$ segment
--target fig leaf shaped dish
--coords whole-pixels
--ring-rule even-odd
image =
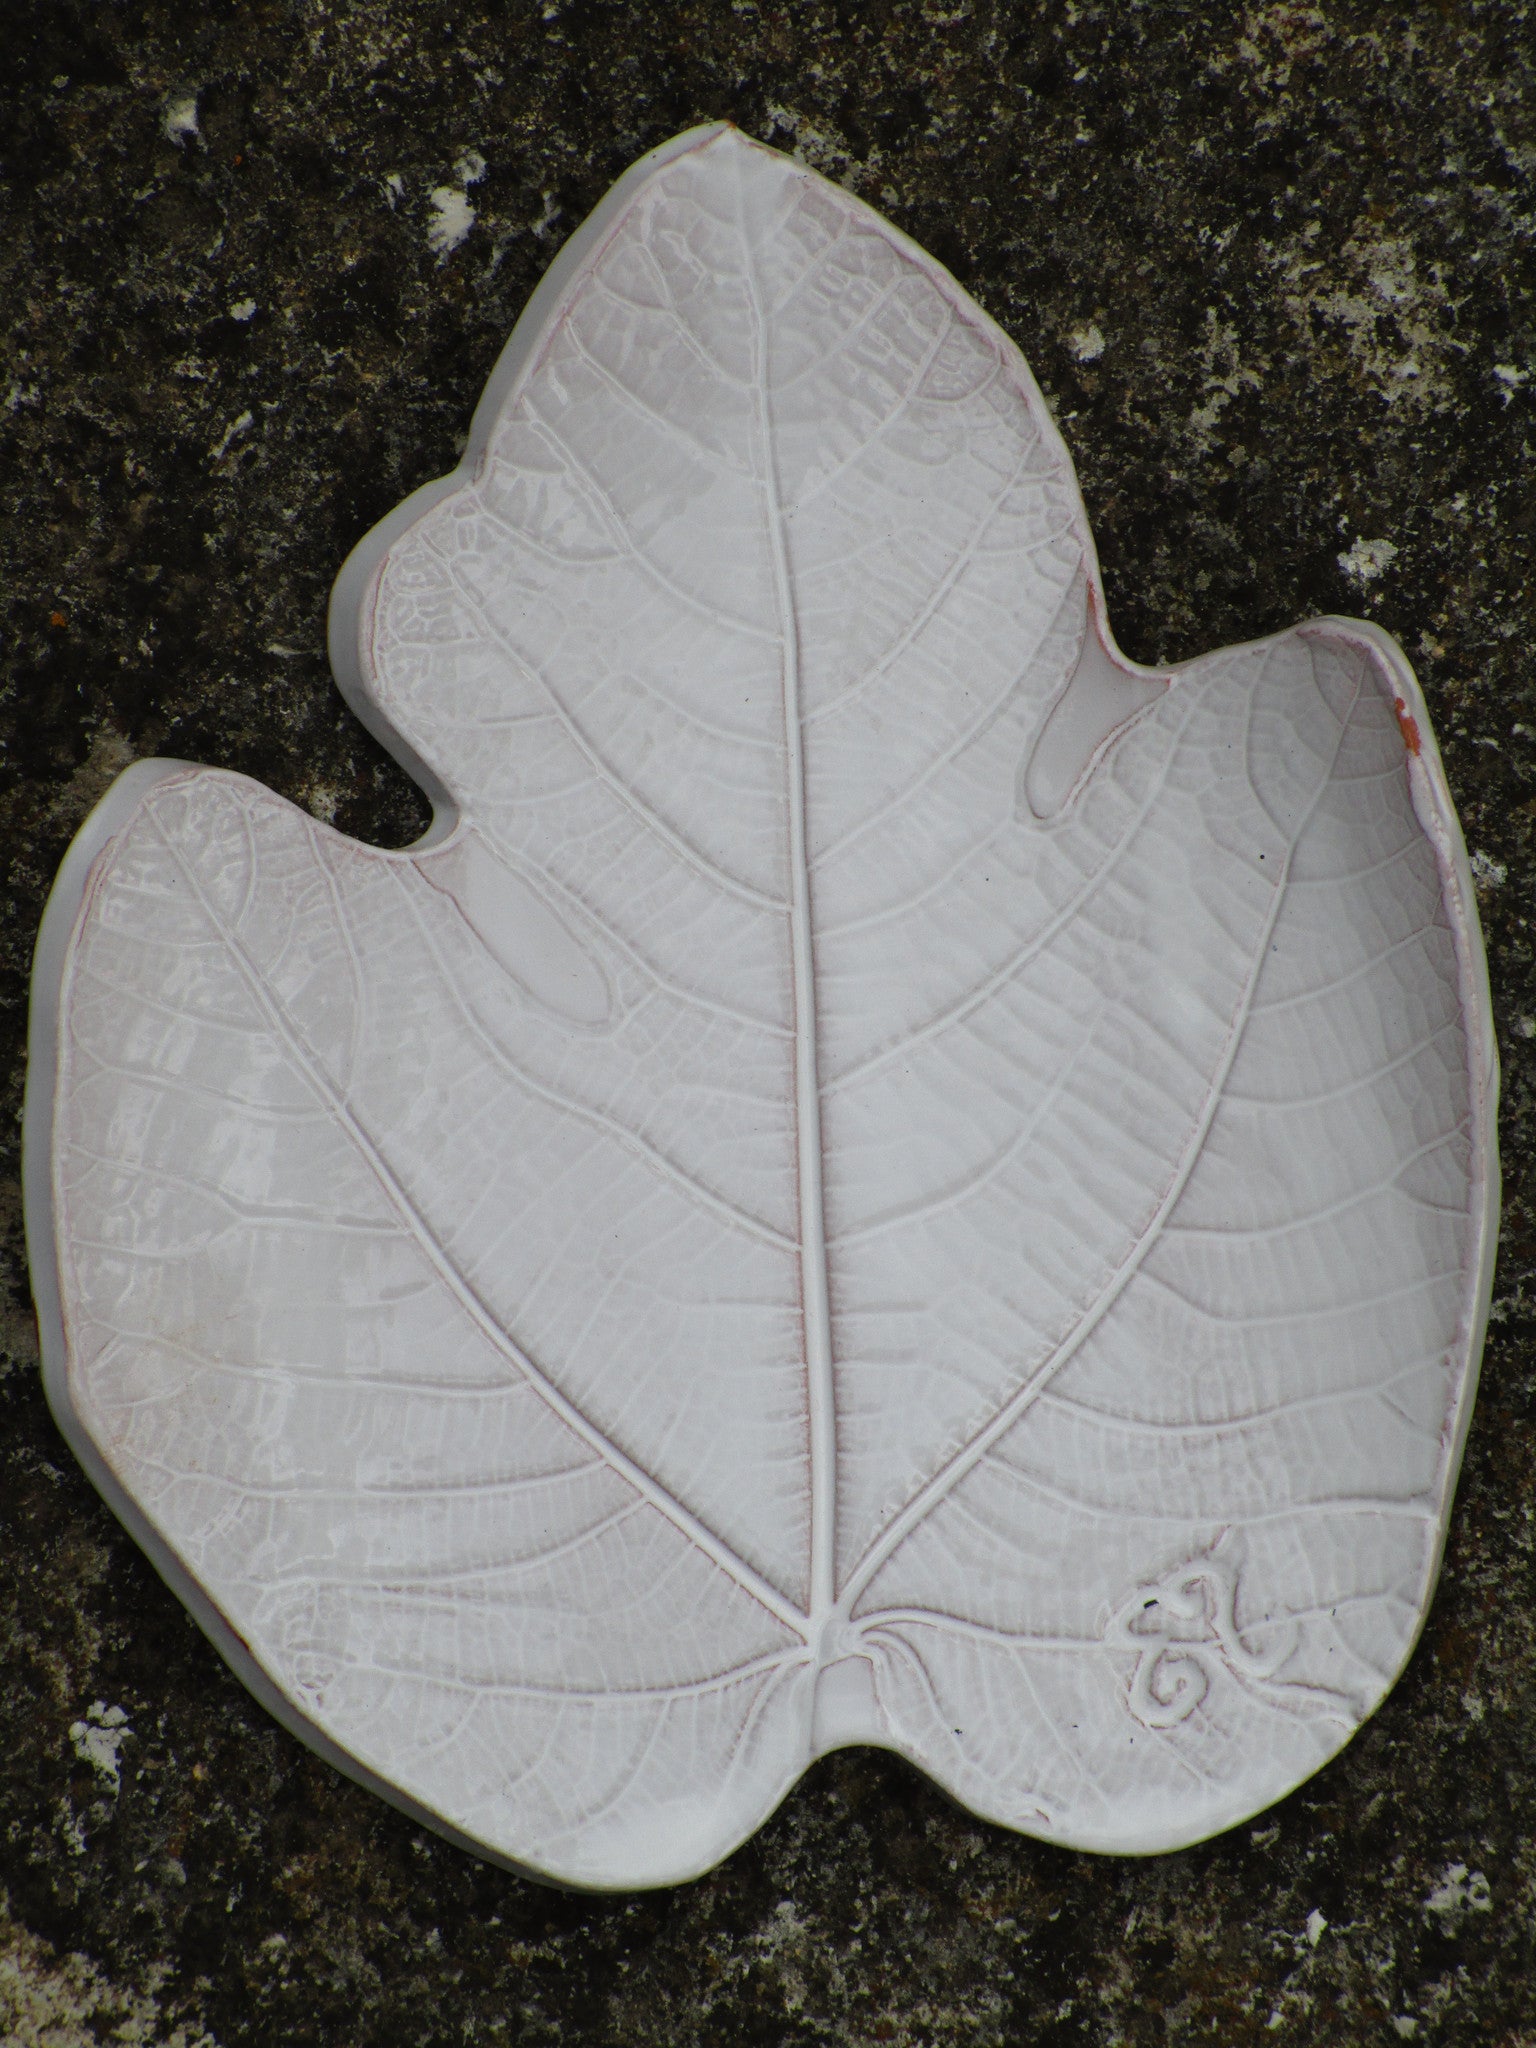
[[[434,797],[433,830],[403,853],[357,845],[239,775],[147,761],[120,778],[67,856],[39,943],[27,1125],[28,1218],[52,1403],[86,1468],[230,1661],[269,1707],[326,1755],[450,1837],[545,1879],[600,1889],[663,1884],[705,1871],[762,1822],[815,1756],[849,1742],[892,1747],[979,1815],[1053,1842],[1124,1853],[1178,1848],[1255,1813],[1320,1767],[1382,1699],[1414,1644],[1434,1582],[1485,1322],[1496,1206],[1494,1043],[1471,880],[1420,692],[1402,652],[1371,625],[1329,619],[1155,673],[1115,651],[1072,465],[1020,354],[935,261],[838,187],[728,129],[695,130],[636,164],[559,258],[491,378],[462,468],[407,500],[346,562],[332,603],[333,663],[351,702]]]

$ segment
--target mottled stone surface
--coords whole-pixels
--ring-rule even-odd
[[[0,37],[0,475],[5,479],[0,1067],[7,1092],[0,1384],[0,2037],[28,2044],[845,2043],[1536,2043],[1536,1388],[1533,1320],[1536,991],[1529,912],[1536,861],[1536,683],[1531,666],[1536,395],[1536,10],[1521,0],[1427,4],[1043,4],[531,0],[255,0],[198,10],[163,0],[9,0]],[[665,1895],[594,1900],[542,1891],[466,1858],[322,1766],[250,1702],[96,1499],[53,1429],[39,1388],[15,1185],[28,958],[44,895],[73,827],[128,759],[163,752],[246,770],[352,833],[398,845],[421,826],[422,803],[342,707],[323,661],[324,600],[346,548],[409,489],[452,464],[485,374],[534,282],[565,235],[635,154],[695,120],[726,115],[850,184],[936,252],[1025,347],[1077,455],[1122,644],[1144,660],[1186,655],[1324,611],[1361,611],[1398,633],[1421,668],[1480,877],[1505,1069],[1506,1220],[1492,1331],[1440,1593],[1407,1678],[1342,1757],[1263,1821],[1189,1853],[1141,1863],[1072,1856],[970,1822],[896,1761],[860,1751],[821,1764],[759,1837],[709,1880]]]

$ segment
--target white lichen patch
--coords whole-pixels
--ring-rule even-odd
[[[463,191],[455,187],[445,185],[434,188],[427,196],[431,214],[427,227],[428,246],[442,259],[463,243],[473,226],[477,214]]]
[[[1424,1912],[1438,1919],[1444,1931],[1454,1934],[1469,1915],[1492,1912],[1491,1886],[1483,1872],[1470,1870],[1465,1863],[1455,1862],[1447,1866],[1424,1902]]]
[[[1502,885],[1507,879],[1507,866],[1480,849],[1471,854],[1469,863],[1474,880],[1480,889],[1492,888]]]
[[[765,140],[775,128],[792,136],[791,156],[829,178],[849,183],[857,162],[844,137],[834,129],[820,125],[795,109],[776,101],[769,101],[765,109],[769,126],[762,131]]]
[[[1103,355],[1106,346],[1105,337],[1096,322],[1074,329],[1069,336],[1069,347],[1073,356],[1080,362],[1091,362]]]
[[[468,188],[484,178],[487,168],[486,160],[477,150],[462,153],[454,165],[454,183],[439,185],[428,194],[428,202],[431,212],[427,227],[428,243],[441,262],[466,239],[477,217],[476,210],[466,195]],[[387,187],[398,180],[385,181]]]
[[[809,1993],[810,1971],[817,1944],[815,1932],[798,1913],[793,1901],[785,1899],[777,1903],[772,1914],[750,1938],[765,1973],[776,1985],[784,2006],[792,2013],[804,2010]]]
[[[73,829],[97,803],[117,776],[137,758],[131,742],[111,725],[103,724],[96,732],[85,760],[75,769],[68,782],[57,792],[46,814],[50,826]]]
[[[246,297],[232,304],[229,309],[230,318],[242,324],[251,321],[257,310],[257,302],[252,298]]]
[[[316,781],[309,784],[302,793],[301,800],[310,814],[323,824],[330,825],[334,824],[342,794],[335,788],[323,782]]]
[[[1221,320],[1215,307],[1207,307],[1201,347],[1200,384],[1203,398],[1188,417],[1187,428],[1196,454],[1205,454],[1211,448],[1223,413],[1243,389],[1260,389],[1263,381],[1257,369],[1241,362],[1239,337],[1234,326]]]
[[[1281,301],[1298,328],[1311,335],[1319,324],[1335,329],[1355,370],[1386,405],[1433,411],[1454,401],[1451,361],[1463,346],[1456,331],[1457,307],[1441,265],[1421,267],[1411,241],[1368,219],[1334,252],[1326,252],[1309,233],[1287,241],[1271,257],[1287,273]]]
[[[199,135],[198,97],[195,91],[176,95],[167,103],[162,120],[162,132],[167,139],[179,145]]]
[[[74,1722],[68,1731],[76,1756],[91,1767],[104,1788],[115,1798],[122,1782],[120,1752],[133,1733],[124,1710],[117,1705],[109,1706],[98,1700],[90,1705],[85,1719]]]
[[[1348,550],[1339,554],[1336,559],[1341,570],[1363,588],[1383,575],[1399,552],[1396,544],[1386,539],[1363,539],[1357,538]]]
[[[6,1901],[0,1894],[0,2036],[10,2048],[73,2048],[73,2044],[109,2042],[130,2048],[219,2048],[214,2038],[199,2026],[171,2022],[159,1999],[160,1988],[170,1973],[169,1966],[157,1967],[140,1986],[116,1985],[82,1953],[60,1953],[11,1919]]]
[[[531,224],[530,232],[536,239],[543,240],[547,239],[554,225],[560,218],[564,210],[557,201],[554,192],[544,189],[541,193],[542,210],[539,218]]]
[[[1313,58],[1337,39],[1337,28],[1320,7],[1297,4],[1281,5],[1260,4],[1248,7],[1242,18],[1243,31],[1236,44],[1236,56],[1252,73],[1257,84],[1267,93],[1283,92],[1290,86],[1295,65]]]
[[[224,456],[233,442],[249,432],[254,423],[252,411],[244,410],[229,423],[219,440],[210,451],[209,463],[217,464]]]

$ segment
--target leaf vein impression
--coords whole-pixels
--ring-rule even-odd
[[[1185,729],[1194,715],[1196,694],[1193,689],[1181,723],[1167,738],[1165,757],[1140,806],[1129,816],[1120,835],[1046,924],[1026,939],[977,987],[896,1041],[873,1052],[828,1080],[827,1092],[840,1091],[858,1083],[969,1016],[1000,989],[1012,982],[1029,962],[1045,950],[1059,934],[1073,922],[1099,887],[1113,875],[1119,857],[1156,805]]]
[[[210,900],[195,869],[152,810],[153,827],[213,928],[222,936],[254,1004],[306,1082],[360,1152],[415,1242],[479,1332],[512,1364],[547,1406],[713,1563],[796,1636],[807,1637],[807,1617],[665,1487],[618,1446],[550,1380],[501,1325],[493,1311],[447,1253],[372,1136],[271,994],[240,939]]]
[[[803,1653],[797,1658],[794,1652],[774,1652],[698,1680],[669,1685],[627,1687],[605,1680],[588,1686],[543,1684],[533,1681],[503,1679],[480,1681],[374,1660],[354,1663],[353,1668],[479,1697],[490,1696],[527,1697],[578,1701],[667,1704],[690,1698],[706,1697],[757,1678],[778,1675],[782,1670],[804,1662]]]
[[[542,671],[531,663],[499,627],[463,581],[452,561],[429,539],[425,543],[441,563],[458,593],[488,634],[546,696],[563,728],[604,787],[646,828],[701,878],[753,907],[781,912],[785,905],[726,872],[647,806],[613,769]]]
[[[1005,715],[1039,650],[1039,643],[1027,650],[1001,689],[981,705],[973,719],[901,789],[896,791],[817,852],[815,866],[839,859],[848,849],[908,804]],[[883,657],[863,674],[858,683],[842,693],[839,702],[845,702],[892,665],[930,622],[973,558],[978,536],[974,536],[947,572],[939,595],[924,608]],[[1078,585],[1076,577],[1067,586],[1040,638],[1042,642],[1053,631]]]
[[[1120,1298],[1158,1241],[1201,1155],[1252,1011],[1272,936],[1286,898],[1290,871],[1296,851],[1330,783],[1364,685],[1357,679],[1330,761],[1291,837],[1267,913],[1254,942],[1250,967],[1239,995],[1225,1046],[1210,1078],[1201,1112],[1160,1203],[1117,1269],[1056,1346],[985,1425],[945,1463],[896,1516],[855,1565],[840,1596],[840,1607],[850,1614],[860,1595],[905,1539],[1017,1423],[1047,1385],[1072,1358]]]
[[[670,437],[675,437],[686,443],[702,463],[717,475],[739,482],[746,480],[743,474],[695,435],[684,419],[667,415],[657,409],[592,353],[574,322],[567,321],[564,330],[566,339],[607,390],[622,403]],[[595,287],[616,298],[617,294],[600,277],[594,279]],[[681,325],[674,318],[674,327]]]
[[[543,1083],[514,1060],[483,1025],[463,999],[458,984],[402,875],[393,869],[406,912],[414,922],[466,1031],[482,1048],[492,1064],[532,1096],[609,1137],[648,1164],[668,1184],[727,1223],[779,1250],[795,1253],[797,1243],[706,1185],[648,1140],[617,1119]]]
[[[743,270],[752,322],[752,362],[764,512],[782,644],[782,678],[787,784],[790,944],[795,1034],[796,1151],[799,1204],[802,1327],[805,1354],[810,1485],[810,1615],[813,1628],[831,1609],[834,1597],[837,1446],[825,1214],[812,919],[805,794],[805,732],[800,699],[799,627],[780,489],[770,381],[769,338],[752,238],[744,221],[742,182],[738,171],[735,188],[737,223],[744,260]]]
[[[608,530],[621,558],[630,562],[664,594],[724,632],[771,644],[774,638],[770,630],[728,612],[676,582],[653,558],[628,535],[620,514],[595,472],[578,454],[554,424],[535,410],[531,399],[526,401],[530,415],[570,472],[585,487],[602,523]],[[522,528],[516,529],[518,538],[529,542],[542,553],[550,553]],[[505,528],[506,522],[488,511],[488,516]]]
[[[567,881],[539,863],[498,846],[497,857],[533,891],[553,893],[577,922],[592,929],[660,994],[687,1007],[769,1037],[785,1039],[792,1035],[789,1026],[733,1005],[673,979],[615,925],[609,916]],[[420,859],[431,861],[430,851]]]

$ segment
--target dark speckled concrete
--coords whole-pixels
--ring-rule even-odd
[[[1523,0],[1405,4],[768,4],[213,0],[5,0],[0,7],[0,390],[6,599],[0,978],[8,1276],[0,1373],[0,1887],[0,2037],[27,2044],[789,2044],[1437,2043],[1522,2048],[1536,2042],[1536,1581],[1533,1577],[1532,1151],[1536,1138],[1536,987],[1528,916],[1536,843],[1536,681],[1532,681],[1536,11]],[[1506,1076],[1506,1225],[1493,1328],[1441,1590],[1409,1675],[1345,1755],[1260,1824],[1183,1855],[1137,1864],[1057,1853],[969,1821],[895,1761],[853,1752],[819,1766],[757,1839],[708,1881],[666,1895],[595,1901],[539,1891],[446,1847],[318,1763],[251,1704],[97,1501],[50,1424],[38,1383],[14,1185],[28,957],[44,894],[73,827],[127,759],[162,752],[246,770],[352,833],[397,845],[419,829],[423,807],[330,688],[321,645],[328,583],[352,540],[411,488],[452,464],[485,373],[560,239],[638,152],[696,120],[725,115],[846,181],[942,257],[1025,347],[1077,454],[1122,643],[1142,659],[1185,655],[1323,611],[1363,610],[1399,635],[1420,666],[1481,878]],[[429,247],[430,197],[469,150],[484,157],[472,232],[444,261]]]

